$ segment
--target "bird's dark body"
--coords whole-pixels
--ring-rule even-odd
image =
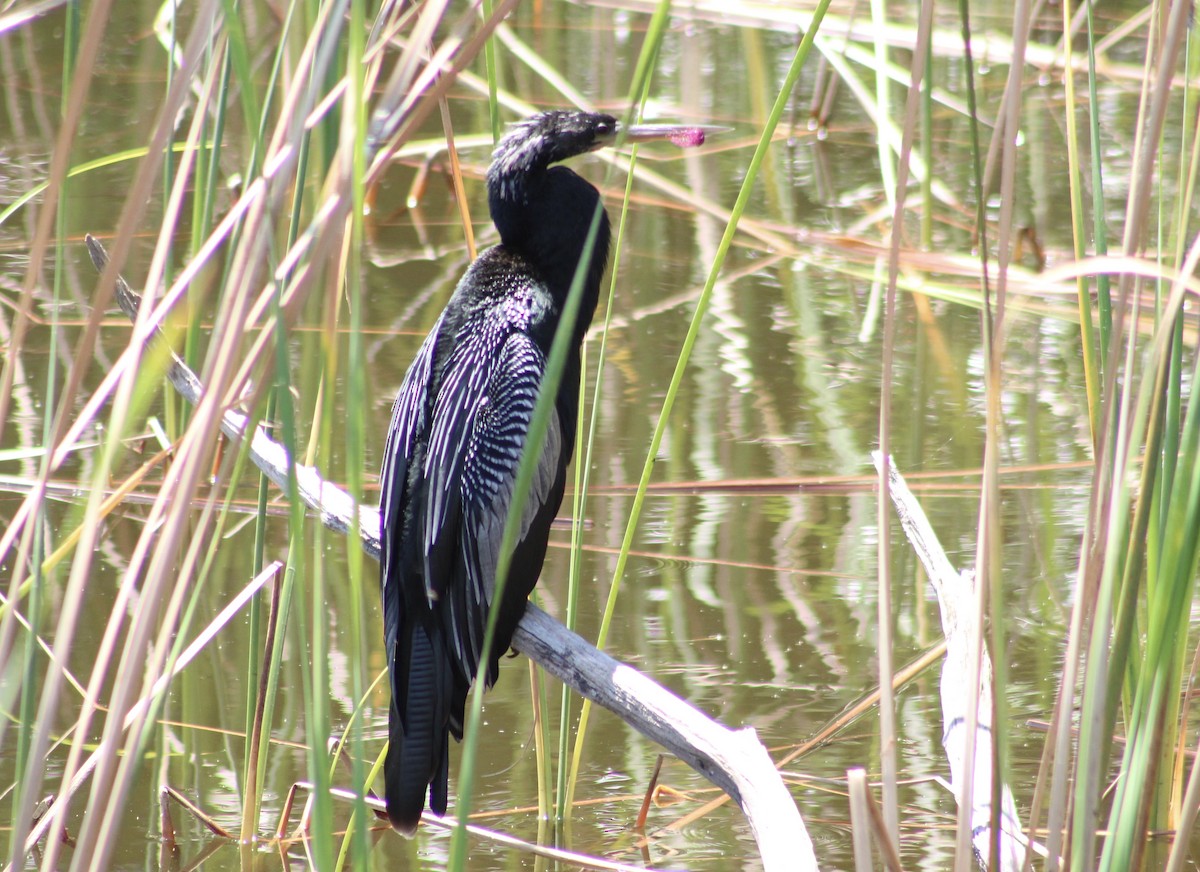
[[[382,473],[382,586],[386,650],[391,676],[390,743],[385,766],[387,811],[394,827],[410,835],[416,829],[429,789],[429,806],[440,815],[447,809],[448,735],[461,740],[465,700],[480,662],[489,608],[499,608],[496,638],[488,658],[487,685],[491,685],[543,565],[550,526],[562,501],[566,470],[575,446],[580,343],[593,315],[608,255],[610,228],[602,208],[590,262],[585,267],[582,299],[543,452],[526,503],[506,585],[498,602],[491,602],[496,564],[515,479],[552,342],[600,200],[597,190],[569,169],[547,165],[598,146],[597,136],[611,136],[617,123],[610,116],[547,112],[516,127],[498,146],[488,175],[489,207],[502,241],[472,263],[407,373],[394,406]]]

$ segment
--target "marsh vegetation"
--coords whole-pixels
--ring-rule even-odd
[[[482,3],[49,3],[0,8],[0,792],[2,862],[18,868],[297,865],[419,868],[551,868],[529,851],[472,834],[462,855],[432,826],[407,843],[327,786],[361,796],[377,769],[388,727],[376,568],[353,537],[328,532],[291,489],[267,484],[238,444],[218,437],[220,412],[236,407],[362,502],[374,505],[391,401],[408,365],[476,249],[494,243],[481,181],[499,127],[537,109],[575,104],[729,129],[697,149],[598,155],[574,167],[600,188],[620,236],[586,356],[577,459],[535,602],[728,726],[752,725],[783,771],[826,870],[854,868],[846,770],[865,766],[906,869],[968,868],[973,861],[946,775],[937,657],[877,701],[869,696],[942,641],[936,601],[878,486],[871,450],[890,450],[956,566],[977,570],[976,622],[995,665],[996,763],[1034,840],[1073,869],[1194,868],[1197,629],[1194,582],[1200,545],[1200,408],[1191,402],[1197,363],[1198,48],[1188,3],[972,4],[966,27],[957,6],[871,3]],[[668,758],[643,829],[634,827],[660,751],[607,713],[591,711],[520,658],[505,661],[468,746],[478,764],[469,803],[478,826],[615,863],[695,870],[759,868],[743,817],[697,773]],[[207,387],[202,404],[190,407],[164,382],[165,355],[140,341],[152,314]],[[305,836],[277,839],[275,829],[294,783],[315,784]],[[111,302],[118,269],[150,301],[137,328]],[[97,279],[82,238],[103,240],[114,267]],[[162,795],[168,785],[234,839]]]

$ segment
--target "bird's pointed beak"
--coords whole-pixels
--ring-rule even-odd
[[[638,124],[623,128],[618,133],[617,140],[629,143],[636,143],[665,140],[684,148],[702,145],[708,133],[716,132],[720,129],[696,125]]]

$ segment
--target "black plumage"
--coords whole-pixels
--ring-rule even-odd
[[[581,341],[595,311],[610,244],[609,221],[603,211],[583,284],[581,305],[544,446],[521,519],[520,534],[500,603],[491,603],[496,564],[515,479],[555,331],[601,197],[595,188],[568,168],[550,165],[613,142],[619,125],[610,115],[552,110],[514,125],[496,147],[487,177],[489,209],[502,241],[473,261],[407,373],[394,406],[382,472],[381,508],[383,521],[381,577],[386,647],[392,690],[385,775],[387,812],[396,830],[412,835],[429,796],[431,810],[444,815],[448,797],[448,737],[462,738],[464,703],[480,662],[489,606],[499,607],[496,640],[488,658],[487,685],[492,684],[543,564],[550,526],[562,501],[566,469],[575,447]],[[636,138],[679,138],[681,128],[643,127],[628,131]]]

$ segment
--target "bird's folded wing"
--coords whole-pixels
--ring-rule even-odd
[[[385,644],[389,664],[393,662],[397,633],[400,625],[399,611],[403,606],[403,593],[400,588],[403,574],[402,534],[403,510],[410,461],[415,451],[420,435],[426,426],[428,391],[433,369],[435,344],[441,326],[439,322],[424,341],[407,374],[393,406],[391,423],[386,440],[381,478],[381,535],[382,599],[385,612]]]
[[[527,334],[516,332],[508,334],[494,353],[478,354],[467,341],[454,349],[435,401],[425,471],[427,483],[425,521],[426,584],[442,604],[441,617],[456,660],[467,677],[474,675],[481,657],[488,607],[491,602],[504,527],[513,496],[514,486],[545,367],[545,355]],[[555,410],[521,515],[517,541],[524,540],[538,511],[548,502],[561,470],[562,428]]]

